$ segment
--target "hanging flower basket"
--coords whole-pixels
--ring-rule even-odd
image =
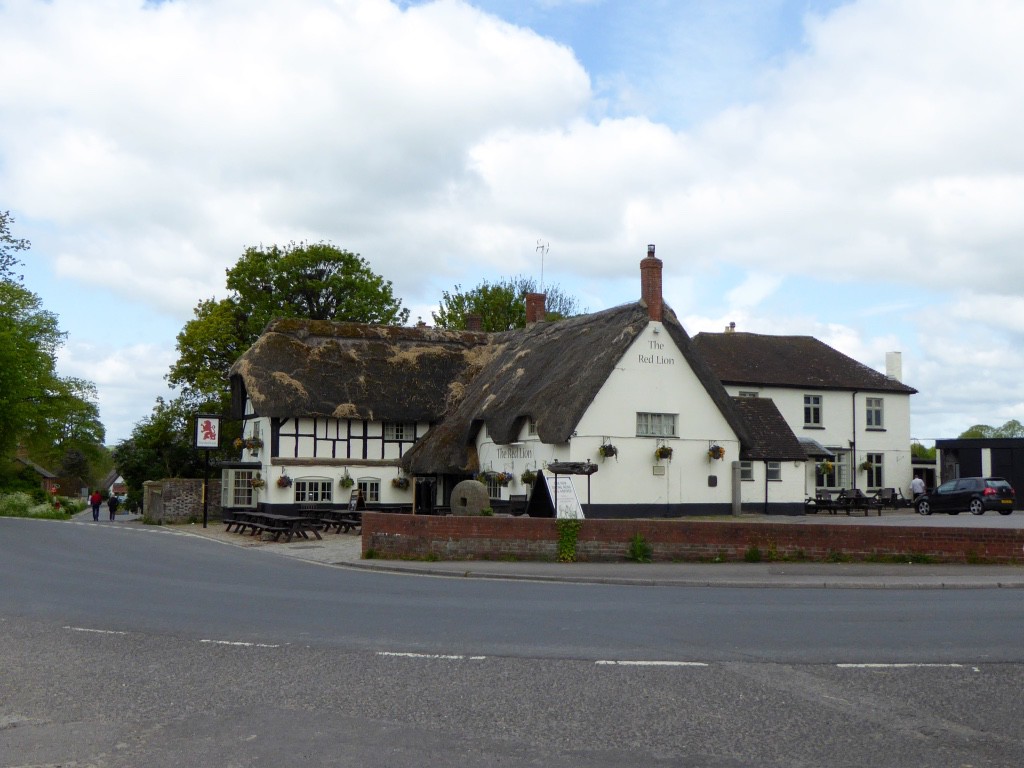
[[[248,450],[252,452],[256,452],[263,447],[263,443],[262,439],[258,438],[250,438],[245,440],[245,445]]]
[[[663,445],[664,446],[658,446],[655,451],[655,455],[656,459],[660,460],[665,459],[671,460],[673,452],[672,447]]]
[[[238,437],[233,440],[233,445],[235,449],[240,450],[245,446],[245,441],[242,437]]]
[[[266,482],[258,472],[250,481],[251,487],[255,489],[260,489],[265,487]]]
[[[276,483],[279,488],[287,488],[292,486],[293,482],[292,478],[286,475],[283,475],[277,479]]]
[[[869,461],[865,461],[860,464],[860,469],[866,472],[872,470],[875,464]]]
[[[818,474],[823,475],[827,475],[832,473],[835,467],[833,463],[829,461],[822,461],[816,467]]]
[[[341,487],[345,489],[351,488],[354,484],[354,480],[346,471],[344,475],[340,478],[339,482]]]
[[[401,476],[403,477],[396,477],[391,480],[392,486],[400,490],[404,490],[408,488],[410,483],[407,477]]]
[[[598,452],[602,458],[617,457],[618,451],[617,447],[610,443],[600,445]]]
[[[708,449],[708,454],[709,460],[722,460],[725,455],[725,449],[721,446],[717,445],[713,445]]]
[[[521,482],[525,485],[531,485],[537,480],[537,475],[535,471],[527,469],[521,474],[520,478]]]
[[[514,477],[511,472],[501,472],[495,475],[499,485],[504,487],[509,485],[513,481]]]

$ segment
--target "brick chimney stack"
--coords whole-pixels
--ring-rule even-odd
[[[477,313],[470,313],[465,316],[466,330],[469,331],[478,332],[482,331],[482,316]]]
[[[655,256],[655,244],[648,244],[647,257],[640,262],[641,280],[641,299],[647,306],[650,320],[660,322],[663,314],[662,279],[662,272],[663,262]]]
[[[526,309],[526,322],[528,326],[532,325],[545,319],[546,313],[545,303],[546,295],[541,293],[528,293],[525,295]]]

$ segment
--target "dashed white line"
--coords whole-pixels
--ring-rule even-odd
[[[957,663],[838,663],[835,667],[847,669],[889,669],[912,668],[963,668],[965,665]]]
[[[487,656],[472,656],[441,654],[432,654],[405,652],[393,652],[379,651],[375,654],[379,656],[424,659],[455,660],[484,660]]]
[[[222,645],[240,647],[271,648],[277,648],[282,647],[278,644],[269,644],[249,642],[233,641],[206,639],[201,639],[201,643]]]
[[[599,660],[594,663],[600,665],[629,666],[658,667],[706,667],[710,665],[704,662],[684,661],[626,660]]]
[[[83,632],[114,635],[127,635],[128,633],[124,631],[118,631],[89,628],[70,626],[65,626],[64,629],[71,631]]]

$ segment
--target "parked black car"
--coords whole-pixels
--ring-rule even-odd
[[[1013,511],[1015,504],[1015,493],[1013,488],[1005,479],[996,477],[972,477],[953,480],[942,484],[933,491],[919,497],[915,502],[917,513],[928,516],[933,512],[946,512],[957,515],[960,511],[968,511],[976,515],[982,515],[987,510],[995,510],[1004,515],[1008,515]]]

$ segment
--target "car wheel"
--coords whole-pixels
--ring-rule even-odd
[[[918,514],[927,516],[931,514],[931,509],[930,505],[928,501],[920,501],[917,505],[917,510]]]
[[[1009,515],[1011,514],[1013,510],[999,510],[999,514],[1004,516]]]
[[[985,511],[983,502],[979,499],[971,499],[969,506],[969,511],[974,515],[983,515]]]

